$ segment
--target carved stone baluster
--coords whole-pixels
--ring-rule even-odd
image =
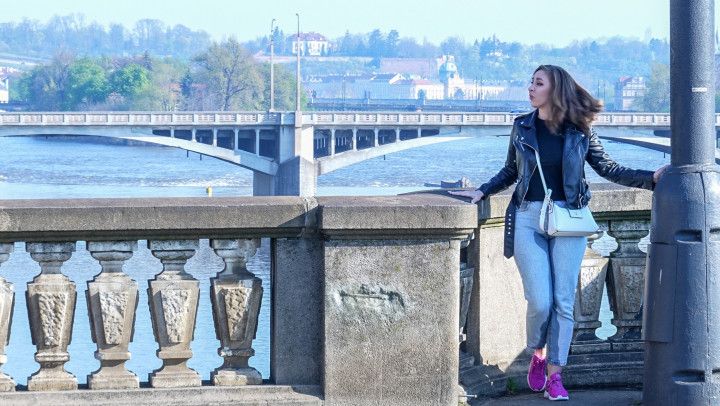
[[[28,391],[73,390],[77,389],[77,378],[65,370],[64,365],[69,359],[67,348],[71,340],[72,328],[76,299],[76,285],[60,271],[62,264],[70,258],[75,249],[75,242],[59,242],[57,243],[26,243],[26,251],[30,253],[32,259],[38,262],[42,272],[27,284],[26,299],[32,339],[37,348],[35,359],[40,365],[40,369],[28,379]]]
[[[7,362],[7,357],[5,354],[5,347],[9,342],[11,323],[14,304],[14,286],[0,276],[0,368]],[[16,384],[12,378],[0,371],[0,392],[14,391]],[[13,250],[13,244],[9,243],[0,243],[0,265],[8,259],[10,254]]]
[[[611,222],[608,233],[615,238],[618,244],[618,248],[610,254],[610,264],[608,274],[608,292],[610,305],[614,315],[611,321],[617,328],[617,333],[609,338],[614,351],[639,351],[643,349],[643,344],[641,340],[642,316],[642,303],[644,283],[644,272],[646,264],[646,254],[641,251],[638,246],[639,241],[648,234],[650,224],[648,220],[619,220]]]
[[[582,263],[578,283],[574,312],[575,328],[571,353],[584,353],[610,350],[610,344],[598,338],[594,331],[602,325],[599,319],[600,309],[603,291],[605,286],[606,274],[608,266],[608,259],[604,258],[591,249],[591,244],[601,236],[597,235],[588,238],[588,243]]]
[[[221,340],[221,346],[218,351],[225,361],[211,375],[214,385],[223,386],[252,385],[262,384],[261,373],[248,365],[248,360],[255,354],[251,344],[255,336],[263,290],[260,279],[247,270],[246,266],[249,259],[256,254],[260,241],[256,239],[226,240],[218,239],[210,242],[216,254],[222,258],[225,264],[224,269],[211,279],[211,299],[217,339]]]
[[[156,258],[161,260],[164,269],[149,283],[148,294],[154,335],[159,345],[158,357],[163,361],[162,367],[150,374],[150,384],[154,387],[178,387],[201,386],[200,374],[186,366],[187,362],[192,356],[190,345],[194,332],[198,304],[199,282],[184,271],[184,267],[188,259],[192,257],[199,246],[198,240],[148,240],[148,247]]]
[[[91,327],[92,339],[97,345],[95,356],[101,363],[100,368],[87,378],[89,389],[123,389],[139,387],[139,378],[125,368],[125,362],[131,358],[128,350],[129,342],[132,341],[138,294],[138,287],[136,282],[122,272],[123,263],[132,256],[137,247],[137,241],[108,241],[106,242],[87,242],[87,248],[93,258],[99,261],[102,268],[101,273],[88,283],[88,288],[86,292],[88,311]]]

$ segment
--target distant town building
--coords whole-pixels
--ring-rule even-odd
[[[397,73],[386,73],[355,75],[335,75],[315,76],[307,79],[304,84],[311,98],[316,99],[391,99],[458,100],[479,100],[512,98],[522,100],[527,100],[527,94],[524,88],[517,89],[497,84],[485,84],[474,81],[469,83],[460,77],[457,66],[452,56],[444,56],[437,61],[438,70],[432,75],[439,79],[430,79],[417,74]]]
[[[647,90],[647,86],[643,77],[638,77],[624,76],[619,78],[615,85],[615,109],[621,111],[635,110],[641,102]]]
[[[330,43],[326,37],[318,33],[312,32],[300,33],[299,38],[299,43],[300,55],[305,56],[319,56],[328,54],[330,47]],[[290,45],[290,48],[293,55],[297,55],[298,49],[298,35],[292,35],[287,37],[287,41]]]

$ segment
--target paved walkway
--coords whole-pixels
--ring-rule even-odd
[[[641,405],[642,392],[639,390],[622,390],[614,389],[612,390],[570,390],[570,400],[565,402],[551,402],[543,397],[542,393],[522,394],[517,395],[485,400],[476,400],[469,402],[473,406],[509,406],[558,405],[569,406],[573,405],[584,406],[637,406]]]

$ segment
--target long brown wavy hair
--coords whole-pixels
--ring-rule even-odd
[[[558,133],[562,126],[567,123],[575,125],[581,131],[589,136],[591,124],[595,117],[603,108],[602,102],[591,96],[589,92],[576,82],[568,72],[559,66],[551,65],[540,65],[534,72],[542,71],[546,73],[551,83],[550,106],[549,117],[545,121],[549,130],[554,133]]]

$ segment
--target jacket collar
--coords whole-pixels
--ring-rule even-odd
[[[522,128],[518,135],[519,140],[518,141],[531,147],[536,151],[540,150],[539,149],[537,140],[537,136],[535,122],[538,112],[537,108],[535,110],[519,119],[520,121],[520,125]]]

